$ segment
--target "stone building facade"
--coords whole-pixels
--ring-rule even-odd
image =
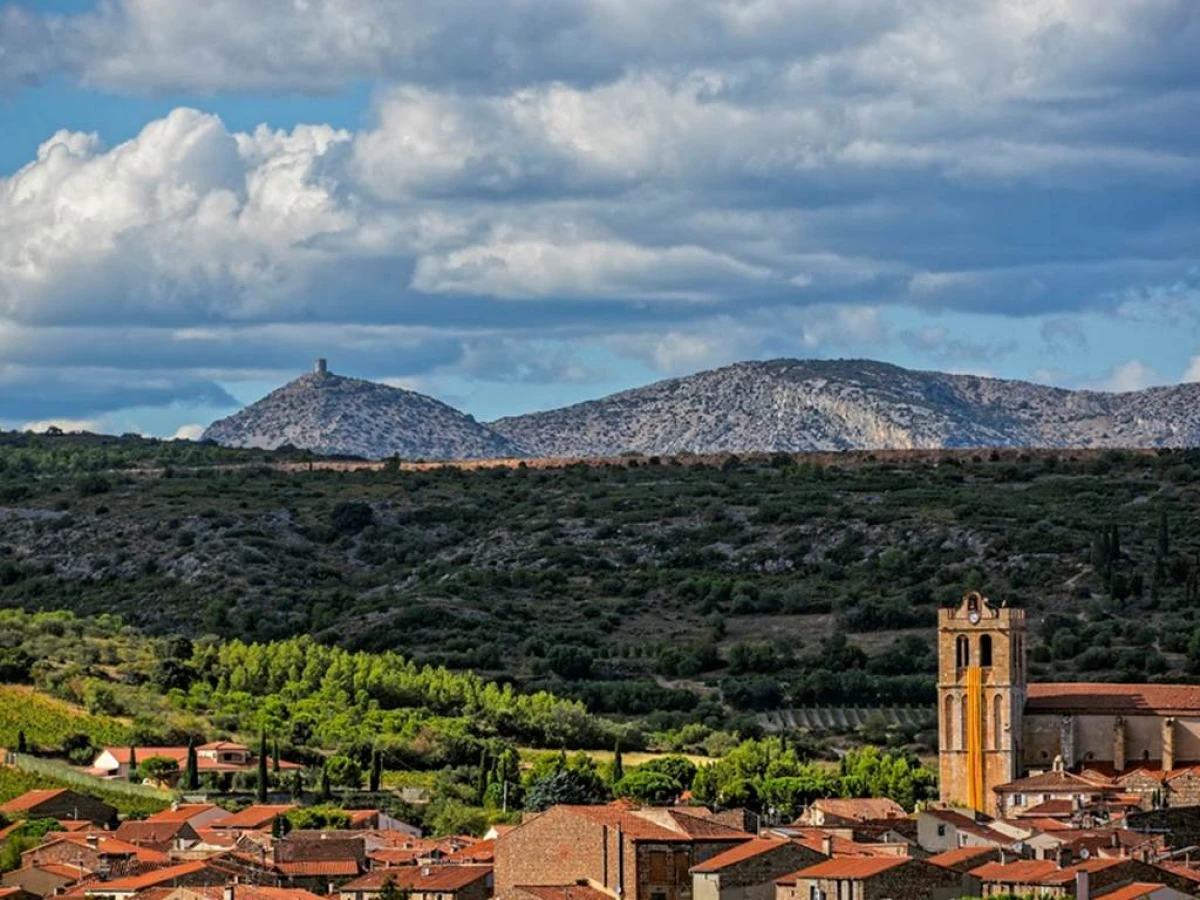
[[[1200,685],[1073,683],[1027,683],[1027,638],[1024,611],[995,604],[976,592],[970,592],[956,606],[939,610],[938,647],[939,662],[938,695],[941,800],[994,815],[1000,813],[997,788],[1027,776],[1058,770],[1081,775],[1092,782],[1141,797],[1143,806],[1200,804]]]
[[[613,806],[556,806],[523,822],[520,826],[495,839],[495,896],[501,900],[529,900],[523,887],[589,885],[606,893],[632,900],[692,900],[692,867],[750,839],[751,835],[674,810],[658,809],[631,810]]]

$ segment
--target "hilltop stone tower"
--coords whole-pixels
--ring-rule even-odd
[[[319,358],[315,361],[314,372],[319,375],[326,375],[328,372],[327,360],[324,358]]]
[[[1020,774],[1023,718],[1026,696],[1026,624],[1023,610],[995,605],[977,591],[966,593],[957,606],[939,610],[938,646],[939,666],[938,691],[940,800],[995,816],[998,802],[993,787],[1015,780]]]

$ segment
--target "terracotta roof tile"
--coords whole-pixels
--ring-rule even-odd
[[[359,862],[353,859],[330,859],[328,860],[301,860],[277,863],[273,866],[283,874],[290,876],[357,876],[361,870]]]
[[[1166,885],[1159,883],[1135,882],[1115,889],[1101,895],[1102,900],[1144,900],[1151,897],[1154,892],[1164,890]]]
[[[193,818],[219,808],[213,804],[181,804],[174,808],[169,808],[149,816],[143,821],[152,822],[178,822],[189,821]]]
[[[32,790],[1,805],[0,812],[9,813],[18,813],[25,812],[43,803],[54,799],[64,794],[68,793],[67,789],[60,788],[58,789],[42,789]]]
[[[1018,792],[1025,793],[1064,791],[1086,794],[1102,793],[1112,788],[1111,782],[1098,778],[1087,778],[1064,771],[1048,771],[1040,774],[1025,777],[994,787],[995,792],[1010,793]]]
[[[289,812],[298,808],[296,804],[284,805],[252,805],[240,811],[208,823],[208,827],[214,829],[257,829],[269,826],[277,815],[285,815]]]
[[[1200,868],[1196,868],[1184,863],[1172,860],[1156,862],[1155,864],[1158,868],[1177,876],[1182,877],[1200,884]]]
[[[898,804],[889,798],[822,798],[814,801],[812,807],[826,813],[840,818],[864,821],[894,818],[907,818],[907,812]]]
[[[571,884],[567,885],[516,885],[516,890],[524,892],[539,900],[613,900],[613,896],[597,888],[587,885]]]
[[[911,862],[907,857],[881,857],[835,858],[818,863],[778,880],[776,884],[793,884],[800,878],[863,879],[870,878]]]
[[[193,861],[177,865],[160,868],[128,878],[120,878],[98,883],[88,893],[102,894],[114,892],[136,892],[170,883],[179,878],[189,876],[204,871],[208,866],[207,861]],[[214,877],[224,881],[225,874],[214,871]]]
[[[779,838],[756,838],[733,847],[695,866],[690,870],[694,873],[703,873],[716,872],[727,867],[781,848],[789,846],[792,842]]]
[[[1080,683],[1034,684],[1027,685],[1026,713],[1050,713],[1109,712],[1127,715],[1175,715],[1200,713],[1200,685]]]
[[[449,862],[461,863],[467,862],[492,863],[495,853],[495,841],[490,839],[480,841],[447,854],[444,858]]]
[[[380,889],[387,880],[391,879],[399,890],[420,892],[437,891],[449,892],[459,890],[482,879],[489,878],[493,872],[493,867],[482,865],[434,865],[436,866],[406,867],[374,870],[342,886],[342,891],[374,891]]]
[[[967,846],[953,849],[931,856],[925,860],[930,863],[945,868],[954,869],[971,860],[979,859],[999,852],[996,848],[983,846]]]
[[[233,885],[234,893],[234,900],[321,900],[317,895],[309,891],[292,887],[284,888],[241,883]],[[224,900],[226,885],[188,887],[187,890],[210,900]],[[138,900],[147,900],[144,893],[138,895]]]

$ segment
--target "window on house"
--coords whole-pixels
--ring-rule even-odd
[[[1024,798],[1022,794],[1017,793],[1012,795],[1012,804],[1015,806],[1024,806]]]
[[[1040,797],[1043,803],[1048,802],[1052,799],[1052,794],[1044,794]]]
[[[944,837],[946,834],[946,824],[937,824],[937,837]]]
[[[650,895],[650,900],[666,900],[666,896],[665,892],[661,891],[653,891]]]

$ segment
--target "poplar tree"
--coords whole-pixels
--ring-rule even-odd
[[[129,750],[129,761],[128,780],[133,783],[136,783],[138,779],[138,765],[135,746],[131,744]]]

